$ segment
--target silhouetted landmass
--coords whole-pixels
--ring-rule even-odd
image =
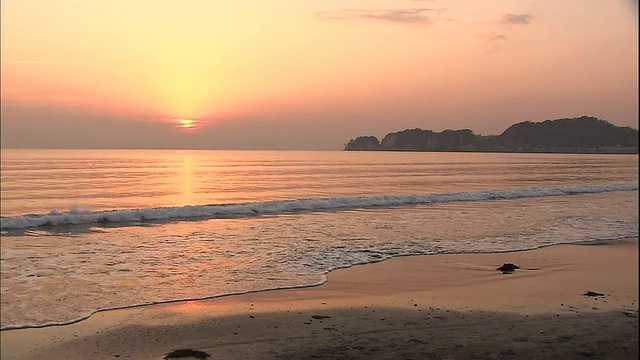
[[[351,140],[345,149],[346,150],[378,150],[380,146],[380,141],[374,136],[361,136]]]
[[[587,116],[577,118],[550,120],[536,123],[528,121],[520,122],[509,127],[501,135],[476,135],[470,129],[454,130],[445,130],[441,132],[419,129],[410,129],[388,134],[380,141],[375,136],[364,136],[353,139],[345,146],[344,151],[450,151],[489,152],[558,152],[581,153],[638,153],[638,130],[627,127],[619,127],[603,120]]]

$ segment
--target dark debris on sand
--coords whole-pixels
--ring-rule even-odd
[[[178,349],[180,350],[175,350],[165,355],[164,360],[175,358],[193,357],[200,360],[204,360],[211,356],[207,353],[199,350],[185,349]]]
[[[514,272],[515,270],[520,268],[520,267],[511,263],[506,263],[496,269],[499,271],[502,271],[503,274],[510,274]]]
[[[605,294],[591,291],[587,291],[582,295],[590,297],[605,296]]]
[[[326,319],[330,318],[330,316],[318,315],[312,315],[311,317],[314,319]]]

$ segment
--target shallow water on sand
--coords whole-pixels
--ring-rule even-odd
[[[74,321],[100,309],[286,287],[307,286],[324,282],[324,274],[333,269],[405,255],[420,254],[513,251],[561,243],[638,236],[637,156],[530,154],[461,154],[407,153],[151,151],[18,151],[8,154],[2,150],[2,328]],[[310,208],[234,217],[226,214],[203,217],[53,225],[11,229],[4,228],[10,218],[27,214],[46,215],[54,209],[70,218],[93,212],[132,209],[159,209],[195,205],[257,202],[279,207],[301,199],[323,199],[330,202],[345,196],[358,197],[435,194],[445,200],[450,193],[465,195],[458,200],[388,206],[329,208]],[[591,185],[601,189],[626,183],[626,191],[601,191],[497,200],[477,195],[480,190],[521,191],[525,189]]]

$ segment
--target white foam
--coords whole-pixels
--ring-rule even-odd
[[[614,183],[577,186],[545,187],[523,188],[469,192],[430,194],[396,195],[384,195],[365,197],[308,198],[302,199],[229,204],[193,205],[178,207],[149,208],[130,210],[92,211],[76,208],[65,211],[54,210],[47,214],[33,214],[0,218],[0,229],[6,230],[71,225],[109,223],[113,224],[152,221],[213,219],[218,218],[237,218],[319,211],[347,210],[380,207],[393,207],[406,205],[474,201],[480,201],[561,196],[618,191],[638,191],[638,183]]]

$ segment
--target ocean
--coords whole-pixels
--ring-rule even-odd
[[[638,155],[447,153],[300,151],[84,150],[31,150],[1,149],[1,325],[2,330],[77,322],[100,310],[174,301],[199,299],[264,290],[311,286],[323,283],[331,270],[388,259],[394,256],[517,251],[558,244],[638,237]]]

